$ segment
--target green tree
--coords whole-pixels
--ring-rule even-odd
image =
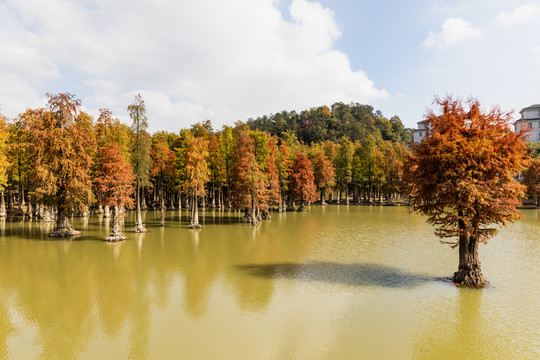
[[[131,163],[134,171],[136,187],[136,220],[133,232],[145,232],[147,231],[142,221],[141,208],[141,186],[148,185],[148,179],[151,162],[150,159],[150,147],[151,145],[150,138],[146,130],[148,126],[148,120],[146,114],[146,107],[141,95],[139,94],[135,96],[134,103],[130,104],[127,109],[132,120],[131,130],[132,130],[134,137],[132,144],[132,152]]]

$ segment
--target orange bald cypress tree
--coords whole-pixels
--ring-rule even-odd
[[[164,198],[165,196],[164,191],[165,183],[175,175],[176,169],[176,157],[173,150],[170,150],[166,140],[161,140],[152,145],[151,153],[152,165],[150,172],[150,176],[156,180],[156,187],[159,194],[160,210],[160,222],[161,226],[164,226],[164,217],[165,203]]]
[[[326,205],[325,198],[325,191],[331,189],[335,184],[335,173],[334,168],[331,162],[327,159],[323,150],[318,148],[314,150],[312,159],[313,171],[315,185],[320,192],[321,205]]]
[[[300,200],[300,206],[298,211],[304,211],[306,203],[313,202],[316,200],[317,196],[316,187],[314,181],[314,176],[311,167],[311,163],[305,154],[299,153],[296,155],[290,178],[290,188],[295,198]]]
[[[513,133],[510,129],[511,114],[501,112],[497,107],[487,112],[482,111],[480,103],[475,98],[468,101],[466,108],[461,100],[448,97],[442,99],[436,98],[435,103],[441,107],[442,115],[438,116],[432,112],[428,114],[427,125],[428,131],[425,139],[413,147],[412,152],[405,165],[405,178],[410,184],[413,209],[428,216],[428,221],[436,226],[435,233],[442,238],[458,237],[457,241],[451,243],[459,248],[459,270],[453,274],[453,282],[459,285],[482,287],[487,283],[481,271],[478,247],[480,242],[485,243],[498,231],[491,225],[505,225],[521,216],[516,208],[524,194],[525,187],[515,180],[516,174],[522,171],[527,160],[527,149],[522,141],[523,133]]]
[[[532,195],[536,206],[538,206],[538,194],[540,191],[540,159],[536,158],[531,160],[531,162],[527,169],[523,175],[523,184],[527,186],[528,193]]]
[[[232,203],[235,208],[245,210],[244,222],[247,222],[253,225],[257,224],[259,220],[257,217],[257,208],[263,203],[267,195],[267,188],[265,183],[267,178],[261,166],[257,161],[255,153],[255,145],[253,140],[247,132],[241,131],[238,137],[233,159],[234,164],[232,170],[233,176],[231,198]]]
[[[94,198],[91,190],[90,169],[92,162],[92,155],[95,150],[95,143],[92,119],[86,114],[79,110],[81,104],[73,94],[63,93],[57,95],[47,94],[49,100],[46,109],[38,109],[39,116],[33,116],[30,139],[34,145],[35,155],[35,169],[37,181],[35,194],[45,205],[56,205],[58,211],[56,227],[48,236],[61,237],[75,235],[80,233],[72,228],[68,219],[68,213],[71,209],[89,205]]]
[[[208,156],[208,141],[201,137],[196,137],[190,136],[185,154],[185,175],[184,190],[192,198],[191,215],[191,221],[190,228],[199,228],[203,227],[199,224],[198,209],[198,197],[206,195],[205,186],[209,179],[209,171],[206,159]]]
[[[123,155],[120,146],[114,143],[106,144],[98,150],[98,155],[96,175],[94,182],[98,199],[98,204],[112,207],[113,211],[113,228],[111,234],[104,239],[108,241],[118,241],[127,238],[120,232],[117,215],[119,206],[124,206],[127,208],[132,208],[134,204],[134,200],[131,196],[134,191],[133,183],[135,178],[132,172],[132,167]]]

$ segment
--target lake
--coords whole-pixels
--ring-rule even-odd
[[[457,271],[458,251],[440,243],[423,216],[412,213],[406,207],[332,206],[310,206],[306,212],[272,213],[273,218],[254,227],[239,223],[241,213],[225,211],[200,212],[202,230],[189,230],[188,212],[166,211],[166,227],[159,227],[159,212],[148,211],[144,215],[148,233],[136,234],[125,231],[134,225],[134,213],[126,217],[124,230],[129,239],[120,243],[107,243],[101,240],[110,232],[110,220],[98,217],[72,218],[72,225],[83,234],[71,240],[48,239],[46,235],[53,225],[32,221],[0,221],[0,359],[342,359],[540,359],[540,216],[538,210],[523,210],[526,217],[504,229],[486,245],[480,245],[480,259],[490,286],[481,290],[456,287],[442,280]]]

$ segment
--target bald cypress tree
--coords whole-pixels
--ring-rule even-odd
[[[151,162],[150,161],[150,151],[151,143],[149,135],[146,131],[148,124],[148,120],[146,114],[146,107],[141,95],[139,93],[135,98],[134,102],[128,106],[129,115],[132,121],[131,129],[133,133],[133,138],[131,155],[131,161],[135,177],[136,191],[136,220],[133,232],[145,232],[147,231],[142,221],[141,208],[141,186],[147,185]]]
[[[95,150],[95,143],[92,120],[90,116],[79,110],[81,103],[73,94],[61,93],[56,95],[48,94],[49,99],[47,109],[39,109],[32,118],[31,133],[31,141],[34,145],[35,155],[35,167],[37,186],[35,193],[44,204],[56,206],[58,210],[56,227],[48,236],[60,237],[76,235],[80,233],[72,228],[68,219],[68,213],[71,209],[89,205],[94,198],[91,190],[90,169],[92,162],[92,155]]]

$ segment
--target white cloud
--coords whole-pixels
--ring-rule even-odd
[[[509,12],[507,11],[500,12],[496,18],[496,22],[508,27],[527,23],[533,19],[540,20],[540,5],[536,3],[531,3],[520,6]]]
[[[448,18],[441,26],[441,32],[437,33],[433,31],[430,31],[428,36],[425,40],[422,45],[429,48],[444,48],[464,42],[464,41],[481,37],[483,33],[481,29],[476,28],[471,25],[471,23],[461,18]]]
[[[540,64],[540,46],[531,46],[530,49],[531,55],[532,53],[533,60],[536,64]]]
[[[117,116],[124,116],[133,94],[140,91],[145,99],[152,129],[165,128],[173,131],[210,117],[217,125],[288,109],[300,110],[307,107],[339,101],[367,102],[388,96],[384,90],[377,89],[364,72],[352,69],[347,55],[334,49],[334,43],[341,35],[332,11],[315,2],[304,0],[293,0],[289,8],[292,21],[285,20],[273,0],[223,0],[174,1],[132,0],[69,2],[58,0],[6,0],[0,7],[0,47],[11,49],[0,54],[0,78],[12,75],[23,81],[26,90],[15,93],[3,86],[0,101],[7,116],[15,116],[21,105],[6,105],[15,98],[20,102],[32,102],[38,93],[50,91],[51,79],[68,87],[58,91],[73,91],[83,88],[87,94],[78,94],[88,108],[110,107]],[[71,73],[76,73],[78,83],[73,83]]]

